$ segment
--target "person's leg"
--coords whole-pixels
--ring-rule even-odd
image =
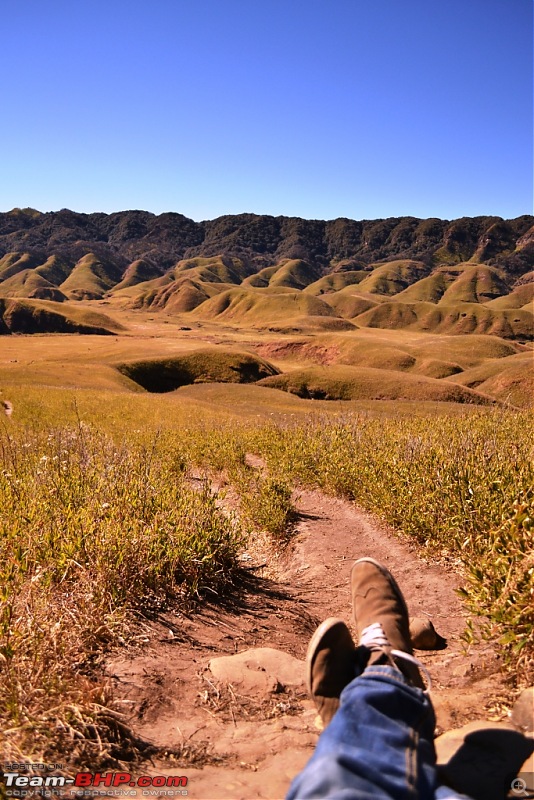
[[[389,572],[371,559],[361,559],[355,563],[352,573],[353,610],[360,638],[360,646],[352,652],[352,670],[347,666],[350,662],[350,633],[340,620],[330,620],[323,624],[312,640],[308,654],[308,688],[327,727],[321,736],[314,754],[302,772],[294,779],[286,800],[307,800],[313,798],[355,798],[363,800],[433,800],[437,790],[433,739],[435,722],[434,713],[412,653],[406,604],[398,586]],[[333,696],[342,683],[347,684],[341,693],[339,709],[335,712]],[[452,792],[442,797],[459,797]],[[349,681],[351,670],[356,677]]]
[[[435,756],[433,744],[434,714],[429,700],[422,690],[409,685],[403,675],[394,667],[386,665],[370,666],[342,691],[339,709],[320,737],[314,754],[304,769],[291,785],[287,800],[305,800],[313,798],[355,798],[361,800],[405,800],[433,798],[436,786],[435,771]]]

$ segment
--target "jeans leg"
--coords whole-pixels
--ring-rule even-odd
[[[398,670],[390,666],[373,666],[366,669],[362,675],[354,679],[342,692],[340,706],[332,721],[320,737],[314,754],[303,770],[292,782],[286,800],[306,800],[332,798],[359,800],[434,800],[436,788],[436,759],[433,741],[435,722],[434,712],[429,698],[420,690],[408,684]]]

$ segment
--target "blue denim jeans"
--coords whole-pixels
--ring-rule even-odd
[[[340,708],[320,737],[314,754],[303,770],[292,782],[286,800],[324,800],[329,797],[344,800],[445,800],[465,797],[446,787],[437,787],[436,759],[433,741],[435,724],[435,715],[429,698],[419,689],[407,683],[401,673],[393,666],[370,666],[343,690],[340,700]]]

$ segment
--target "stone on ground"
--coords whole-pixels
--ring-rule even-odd
[[[225,656],[211,659],[208,665],[209,669],[216,680],[222,683],[230,684],[244,694],[249,695],[264,695],[289,689],[305,691],[305,673],[304,662],[284,652],[271,648],[253,648],[231,656]]]
[[[442,649],[447,641],[437,633],[431,620],[427,618],[417,618],[411,618],[409,627],[412,646],[417,649],[426,650]]]

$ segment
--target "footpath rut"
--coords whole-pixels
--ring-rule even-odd
[[[189,798],[240,800],[284,798],[290,781],[311,756],[319,734],[314,707],[305,694],[303,661],[310,636],[320,621],[329,616],[341,616],[352,629],[349,578],[354,559],[370,555],[391,569],[405,595],[411,616],[429,617],[448,646],[440,651],[416,652],[433,676],[433,696],[439,732],[479,719],[496,719],[505,690],[496,656],[489,645],[470,646],[468,652],[461,636],[466,624],[461,602],[455,590],[461,582],[453,564],[428,564],[411,545],[350,504],[317,491],[301,491],[296,501],[299,517],[291,547],[280,555],[259,543],[242,557],[246,573],[242,592],[224,605],[207,605],[194,614],[169,615],[147,627],[135,647],[108,660],[107,671],[123,711],[137,735],[169,753],[142,768],[149,775],[187,775]],[[212,659],[243,653],[237,666],[232,661],[209,665]],[[274,648],[284,655],[278,655],[256,648]]]

